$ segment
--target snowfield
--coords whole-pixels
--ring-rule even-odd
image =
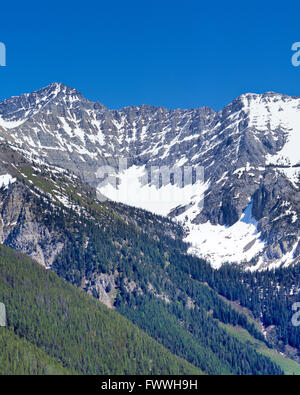
[[[5,190],[8,186],[16,181],[15,177],[14,179],[10,174],[3,174],[5,175],[0,175],[0,188],[5,188]]]
[[[251,216],[252,203],[251,202],[244,212],[240,220],[233,225],[229,227],[218,225],[213,225],[209,222],[198,225],[192,224],[188,225],[189,233],[185,240],[192,245],[187,252],[202,258],[208,259],[213,267],[218,269],[225,263],[237,263],[248,262],[262,252],[266,244],[259,239],[260,235],[257,231],[256,222]]]

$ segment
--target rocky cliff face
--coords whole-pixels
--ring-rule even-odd
[[[33,200],[33,196],[28,195],[28,191],[26,187],[17,182],[10,185],[9,187],[0,189],[0,242],[26,254],[47,268],[51,266],[56,256],[62,249],[64,245],[62,236],[48,228],[38,216],[35,204]]]
[[[298,260],[300,247],[299,240],[299,187],[300,99],[272,93],[262,95],[248,94],[239,97],[221,111],[215,112],[209,108],[185,110],[170,110],[148,106],[130,107],[120,110],[109,110],[101,104],[88,101],[78,92],[61,84],[54,84],[37,92],[6,100],[0,104],[0,137],[15,150],[31,159],[72,171],[96,188],[99,184],[98,167],[108,165],[114,168],[119,184],[117,188],[108,183],[100,188],[100,192],[113,199],[165,215],[169,215],[183,223],[188,233],[186,239],[191,245],[190,252],[207,257],[216,268],[225,262],[238,262],[255,269],[292,264]],[[204,176],[191,188],[195,180],[184,184],[185,193],[180,197],[182,186],[175,182],[169,176],[169,183],[161,180],[163,166],[176,172],[186,166],[204,167]],[[152,176],[160,180],[152,189],[152,202],[149,196],[149,180],[148,173],[150,166],[155,166]],[[129,169],[117,173],[118,158],[128,158]]]

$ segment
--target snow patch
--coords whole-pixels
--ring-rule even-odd
[[[10,121],[4,120],[0,115],[0,127],[3,127],[5,129],[12,129],[21,126],[26,120],[27,119],[23,119],[18,121]]]
[[[265,247],[265,243],[260,240],[260,233],[257,232],[256,221],[251,215],[252,207],[252,201],[245,210],[239,221],[229,227],[218,225],[213,225],[209,222],[197,225],[193,224],[189,225],[189,233],[185,241],[192,244],[187,253],[209,260],[212,266],[217,269],[221,267],[223,263],[239,263],[248,262],[262,252]]]
[[[111,200],[147,210],[155,214],[166,216],[173,210],[178,207],[184,207],[188,205],[192,202],[197,203],[198,207],[201,202],[202,195],[207,186],[199,180],[196,183],[185,185],[183,189],[181,186],[175,184],[167,183],[159,188],[155,185],[148,182],[148,172],[145,166],[133,166],[119,174],[115,174],[118,178],[118,185],[113,181],[108,179],[98,187],[98,192],[105,196]],[[182,215],[192,216],[192,212],[186,213]],[[194,206],[195,213],[199,213],[199,207],[198,212]]]
[[[6,189],[9,185],[14,183],[16,180],[16,178],[14,178],[9,174],[3,174],[5,175],[0,175],[0,188],[4,188]]]

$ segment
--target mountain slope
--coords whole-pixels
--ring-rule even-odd
[[[292,265],[299,256],[299,156],[296,149],[299,138],[300,99],[270,92],[262,95],[250,94],[242,95],[219,112],[206,108],[186,110],[169,110],[148,106],[130,107],[119,110],[108,110],[103,104],[90,102],[74,89],[58,84],[53,84],[34,93],[12,98],[0,103],[0,137],[28,158],[65,169],[73,172],[114,200],[149,210],[158,214],[169,215],[184,224],[187,232],[186,240],[192,244],[190,252],[206,258],[217,268],[225,262],[236,262],[255,269]],[[168,173],[182,172],[183,166],[203,168],[205,174],[199,176],[198,183],[193,184],[192,176],[188,176],[182,189],[178,179],[174,182]],[[103,166],[109,166],[109,174],[118,178],[119,185],[103,180]],[[128,158],[128,169],[118,169],[119,158]],[[203,233],[219,240],[218,248],[203,237]],[[168,168],[163,183],[159,184],[163,173],[162,167]],[[149,174],[151,166],[159,166],[153,169],[149,186]]]
[[[187,247],[182,241],[182,229],[171,221],[130,207],[111,203],[99,204],[94,193],[77,179],[62,173],[54,176],[50,169],[34,170],[27,164],[24,169],[25,160],[14,161],[20,166],[20,170],[14,169],[16,181],[1,190],[3,234],[7,235],[3,243],[29,254],[68,281],[80,287],[112,308],[116,309],[136,324],[173,353],[185,359],[206,373],[214,374],[231,373],[240,374],[279,373],[279,369],[266,358],[260,356],[252,349],[238,342],[219,327],[216,319],[225,323],[238,324],[250,331],[256,337],[263,340],[263,336],[245,318],[232,310],[229,306],[222,302],[216,293],[193,281],[185,271],[189,266],[191,257],[184,255]],[[63,203],[55,198],[64,196]],[[201,261],[196,260],[197,264],[202,265]]]
[[[24,339],[22,339],[6,328],[0,328],[0,375],[69,375],[74,373],[64,367],[56,360],[48,355],[41,349],[33,345]]]
[[[297,275],[297,250],[298,219],[296,210],[298,204],[297,185],[280,173],[282,164],[268,164],[263,168],[249,162],[262,161],[270,147],[253,146],[252,136],[258,132],[233,126],[246,116],[248,126],[247,105],[258,98],[247,95],[238,99],[222,112],[216,113],[208,109],[171,111],[143,106],[138,110],[131,108],[115,112],[82,98],[76,91],[61,85],[53,85],[32,95],[12,99],[0,104],[3,141],[0,145],[0,237],[3,244],[25,253],[44,266],[119,312],[175,355],[184,359],[207,374],[279,374],[281,370],[252,346],[237,339],[225,329],[229,327],[240,327],[268,347],[274,345],[284,353],[299,361],[299,352],[288,347],[300,348],[299,337],[290,324],[290,304],[300,292],[284,280],[288,274]],[[131,196],[143,191],[146,199],[149,187],[146,175],[150,164],[182,166],[188,158],[192,129],[198,136],[197,144],[192,145],[202,161],[222,158],[211,170],[207,165],[203,182],[194,183],[192,174],[187,185],[179,189],[178,179],[165,184],[163,178],[151,191],[156,199],[148,210],[163,213],[163,217],[123,204],[99,200],[99,192],[94,187],[99,181],[98,164],[114,166],[121,151],[129,157],[129,168],[118,175],[117,193],[123,202],[134,204],[122,188],[122,182],[133,177]],[[287,257],[294,264],[295,273],[289,269],[282,273],[253,274],[224,266],[224,270],[215,271],[204,260],[191,256],[191,252],[201,256],[209,256],[214,267],[237,260],[254,269],[275,266]],[[220,295],[248,307],[253,315],[255,323],[223,300]],[[173,201],[163,200],[184,190],[183,201],[172,210]],[[136,117],[142,117],[141,126],[148,117],[150,136],[136,124]],[[259,105],[277,99],[275,94],[259,97]],[[99,153],[95,156],[86,144],[94,133],[97,141],[91,145]],[[105,133],[106,142],[99,147],[100,138],[92,126]],[[120,114],[122,127],[115,130],[111,126]],[[105,192],[115,192],[108,184],[111,180],[104,177]],[[166,144],[161,142],[163,125],[167,125],[164,137]],[[230,159],[223,158],[224,141]],[[154,169],[153,178],[159,179],[160,170]],[[206,191],[203,207],[201,201],[202,191]],[[275,326],[270,337],[268,326]],[[105,167],[109,174],[117,169]],[[92,370],[94,357],[87,365]],[[64,133],[67,126],[64,122],[69,122],[68,134]],[[78,122],[83,122],[83,129],[79,129]],[[201,163],[198,159],[194,161],[196,167]],[[94,123],[101,118],[101,126]],[[140,148],[141,139],[146,146]],[[188,245],[183,240],[197,244]],[[247,160],[245,167],[240,167]]]
[[[81,291],[59,279],[54,273],[45,270],[39,265],[23,255],[15,252],[7,247],[0,246],[0,299],[5,303],[7,310],[8,329],[29,342],[41,348],[70,370],[83,374],[201,374],[200,370],[173,355],[127,320],[117,313],[109,310],[101,304]],[[9,341],[0,355],[9,353],[14,341],[13,334],[3,336]],[[16,364],[26,362],[20,359]],[[39,369],[36,373],[44,373]],[[10,367],[6,365],[4,371]]]

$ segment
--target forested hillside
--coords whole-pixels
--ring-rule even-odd
[[[219,298],[217,294],[202,284],[196,282],[182,271],[187,257],[179,253],[175,242],[167,238],[155,241],[143,233],[120,223],[103,231],[91,224],[85,230],[89,241],[86,248],[82,237],[83,229],[73,233],[66,247],[53,264],[53,269],[61,276],[85,289],[96,297],[100,297],[104,287],[101,282],[101,274],[105,273],[110,278],[105,290],[112,297],[114,306],[125,315],[174,353],[186,359],[208,373],[212,374],[233,373],[237,374],[278,373],[275,366],[266,358],[262,358],[253,350],[243,345],[216,325],[216,320],[235,325],[240,324],[263,341],[263,335],[242,315],[237,313]]]
[[[49,356],[46,352],[26,340],[26,339],[18,337],[13,331],[5,328],[0,328],[0,375],[9,375],[13,374],[20,375],[56,375],[75,374],[66,368],[54,358]]]
[[[218,271],[213,270],[206,262],[202,261],[200,268],[199,264],[199,260],[189,256],[188,265],[183,269],[195,279],[202,282],[206,282],[219,293],[232,301],[238,301],[240,305],[248,308],[256,319],[263,324],[266,330],[266,337],[284,353],[289,345],[295,348],[293,353],[299,361],[300,337],[299,327],[292,325],[292,317],[295,312],[292,308],[293,304],[299,301],[300,277],[300,267],[299,263],[291,267],[252,273],[243,270],[237,266],[225,265]]]
[[[3,374],[31,373],[42,374],[47,370],[51,373],[73,372],[83,374],[201,374],[201,371],[187,362],[173,355],[162,346],[156,342],[119,314],[108,309],[99,302],[82,291],[60,279],[53,273],[46,270],[25,256],[0,245],[0,300],[6,305],[8,328],[0,328],[1,349],[0,356],[2,364],[0,369]]]
[[[221,277],[223,272],[214,270],[206,262],[186,254],[188,246],[182,241],[183,229],[172,221],[135,208],[108,202],[100,204],[96,199],[94,191],[78,179],[64,173],[53,173],[46,168],[34,169],[20,160],[19,167],[14,170],[14,175],[19,180],[0,192],[3,204],[2,216],[7,236],[4,243],[15,249],[20,249],[51,269],[44,275],[51,276],[53,271],[68,282],[75,285],[119,312],[158,342],[170,352],[207,374],[279,374],[283,371],[266,356],[258,353],[255,347],[240,341],[219,324],[243,327],[252,337],[271,347],[271,341],[267,341],[258,325],[224,301],[219,295],[230,297],[222,288],[235,289],[234,281],[225,282],[231,275]],[[116,368],[112,368],[112,360],[107,360],[109,353],[97,360],[93,352],[96,348],[88,342],[84,348],[89,351],[88,362],[70,346],[66,355],[57,354],[54,338],[47,331],[48,320],[44,327],[43,341],[47,342],[47,352],[73,371],[86,373],[103,372],[126,373],[122,366],[128,366],[129,371],[145,372],[150,369],[142,364],[137,368],[130,353]],[[37,337],[27,330],[39,315],[32,317],[29,311],[22,318],[27,320],[22,328],[23,333],[18,333],[19,323],[15,324],[11,321],[18,335],[28,334],[30,343]],[[69,308],[65,312],[64,301],[59,299],[61,314],[69,316]],[[69,326],[70,340],[78,337],[77,330]],[[83,312],[76,309],[72,313],[77,321]],[[167,369],[178,372],[178,366],[171,364]],[[62,288],[70,286],[64,283],[57,295],[61,296]],[[56,257],[49,259],[49,251],[54,252]],[[100,303],[90,297],[87,303]],[[81,330],[87,333],[86,326],[82,324]],[[116,332],[116,337],[122,339],[121,333]],[[32,332],[41,330],[36,325]],[[242,284],[236,288],[242,293]],[[41,287],[37,279],[35,287]],[[113,332],[112,328],[106,328],[109,333]],[[73,307],[73,299],[68,301]],[[115,315],[117,322],[121,316]],[[30,293],[29,286],[25,293]],[[39,307],[42,312],[43,302]]]

